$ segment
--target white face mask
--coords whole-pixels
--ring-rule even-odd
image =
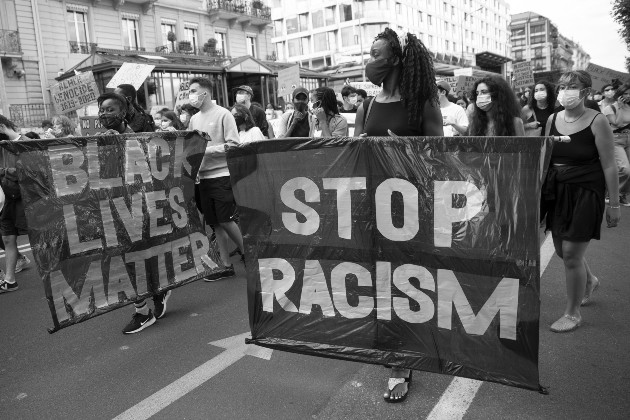
[[[557,98],[559,103],[566,109],[572,109],[579,105],[580,101],[580,94],[581,90],[577,89],[565,89],[560,91]]]
[[[542,101],[540,100],[545,100],[547,97],[547,93],[544,91],[537,91],[539,92],[535,92],[534,97],[537,100]]]
[[[171,122],[169,121],[162,121],[161,127],[162,125],[162,130],[165,130],[171,126]]]
[[[182,123],[186,123],[187,119],[187,115],[183,114],[182,113],[179,117],[179,118]]]
[[[348,98],[348,102],[353,105],[355,105],[357,102],[357,98],[355,95],[354,97],[350,97]]]
[[[206,92],[202,94],[193,93],[189,94],[189,101],[192,106],[196,108],[200,108],[204,101],[205,100]]]
[[[245,94],[237,94],[236,97],[236,102],[240,104],[242,104],[246,103],[249,98],[249,95]]]
[[[477,107],[483,111],[487,111],[491,107],[492,103],[491,95],[489,94],[482,94],[477,96],[476,103]]]

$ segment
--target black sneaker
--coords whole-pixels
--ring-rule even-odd
[[[16,291],[19,288],[17,282],[11,283],[9,283],[1,279],[0,284],[0,294]]]
[[[131,320],[123,330],[123,334],[131,334],[139,332],[152,325],[155,323],[156,319],[151,310],[150,309],[148,315],[144,315],[140,313],[135,312]]]
[[[155,318],[160,319],[165,315],[167,307],[167,302],[171,294],[171,289],[165,293],[160,294],[153,297],[154,304],[155,310]]]
[[[225,270],[220,272],[214,273],[208,276],[204,279],[207,282],[213,282],[228,278],[235,276],[235,272],[232,264],[230,266],[225,268]]]
[[[619,201],[619,203],[621,206],[630,207],[630,202],[629,202],[627,197],[625,196],[620,196]]]

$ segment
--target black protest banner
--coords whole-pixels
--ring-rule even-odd
[[[228,162],[239,212],[247,259],[248,295],[252,343],[285,351],[442,373],[538,390],[539,252],[538,234],[539,198],[543,170],[552,142],[549,138],[428,138],[296,139],[250,143],[228,148]]]
[[[50,332],[78,323],[153,295],[192,282],[219,270],[215,251],[207,238],[194,201],[194,183],[205,150],[207,139],[197,132],[166,132],[11,142],[3,142],[2,146],[19,155],[17,169],[28,224],[29,238],[44,286],[54,325]]]

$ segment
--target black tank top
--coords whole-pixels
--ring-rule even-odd
[[[407,110],[403,105],[402,101],[383,103],[376,102],[373,97],[373,104],[367,119],[367,123],[363,131],[369,136],[389,136],[388,129],[398,136],[424,136],[421,129],[422,117],[419,117],[414,127],[408,123],[408,114]]]
[[[599,160],[599,156],[595,141],[595,137],[592,131],[591,126],[598,113],[587,127],[573,134],[570,134],[571,142],[567,143],[555,142],[552,150],[551,163],[553,163],[576,166],[590,164],[594,163]],[[558,113],[555,113],[552,121],[552,125],[550,131],[550,135],[555,136],[564,136],[565,134],[560,133],[557,129],[555,124]]]
[[[552,115],[554,111],[553,106],[549,105],[544,109],[540,109],[535,106],[533,106],[533,110],[536,116],[537,122],[538,120],[541,124],[542,129],[541,132],[542,137],[546,131],[546,125],[548,118]]]

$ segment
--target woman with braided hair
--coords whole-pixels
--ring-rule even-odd
[[[382,91],[373,99],[364,101],[357,111],[355,127],[355,133],[364,136],[387,136],[391,133],[398,136],[443,136],[442,121],[433,64],[430,54],[422,42],[415,35],[408,33],[402,40],[391,28],[387,28],[377,36],[370,49],[370,58],[365,69],[367,78],[374,84],[382,87]]]
[[[387,28],[377,36],[371,47],[370,58],[366,66],[366,75],[371,82],[382,87],[382,91],[374,98],[366,100],[357,110],[355,132],[362,136],[443,136],[443,122],[440,109],[434,69],[431,57],[422,42],[412,34],[408,34],[401,40],[393,30]],[[412,374],[410,369],[392,367],[384,399],[388,402],[401,402],[406,399],[411,381]]]

